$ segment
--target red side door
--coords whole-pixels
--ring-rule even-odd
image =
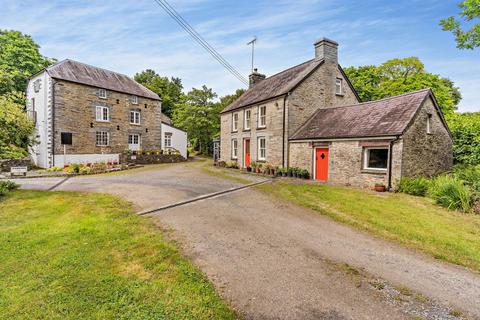
[[[316,180],[325,181],[329,180],[328,179],[328,169],[329,149],[327,148],[317,148],[315,154],[315,173],[316,171],[315,178]]]
[[[250,165],[251,162],[250,157],[250,139],[246,139],[244,140],[245,146],[245,152],[244,157],[245,167],[251,166]]]

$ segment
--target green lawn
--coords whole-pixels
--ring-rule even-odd
[[[0,319],[235,319],[235,313],[219,297],[212,286],[198,270],[182,257],[173,244],[164,240],[150,221],[133,214],[129,204],[112,196],[97,194],[58,192],[54,193],[27,191],[15,191],[0,201]]]
[[[433,204],[430,199],[410,196],[398,193],[378,193],[351,188],[337,187],[315,184],[296,184],[282,181],[276,183],[259,186],[262,190],[311,209],[337,220],[391,240],[397,241],[408,247],[420,250],[437,258],[468,267],[480,272],[480,215],[468,214],[447,210]]]

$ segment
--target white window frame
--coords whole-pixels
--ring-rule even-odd
[[[132,95],[131,99],[132,97],[132,104],[138,104],[138,96],[134,95]]]
[[[251,109],[248,109],[244,110],[244,130],[250,130],[251,128]],[[247,115],[248,113],[248,117],[247,119]]]
[[[129,122],[130,120],[130,124],[139,125],[141,124],[141,112],[137,110],[130,110],[130,117]],[[133,123],[132,120],[132,113],[133,115]]]
[[[266,105],[262,106],[259,106],[258,109],[258,128],[266,128]],[[264,110],[264,114],[262,116],[262,110]]]
[[[98,97],[103,99],[107,99],[107,90],[105,89],[100,88],[98,92]]]
[[[96,131],[95,140],[96,138],[96,146],[104,147],[109,146],[110,139],[110,135],[108,131]],[[101,140],[99,144],[99,134],[100,136],[100,140]],[[106,138],[106,143],[104,143],[105,141]]]
[[[335,85],[335,94],[338,95],[343,95],[343,79],[341,78],[336,78]]]
[[[173,134],[170,132],[165,132],[164,135],[164,144],[165,148],[172,148],[172,138]]]
[[[101,122],[109,122],[110,120],[110,116],[109,107],[105,106],[96,106],[96,121]]]
[[[266,137],[258,137],[257,140],[257,160],[261,161],[265,161],[266,159],[266,152],[267,148],[266,143]],[[264,142],[264,147],[262,148],[261,145],[261,141],[263,140]],[[262,150],[264,154],[262,155]]]
[[[238,130],[239,115],[238,111],[237,113],[233,113],[232,116],[232,130],[233,132],[237,132]]]
[[[432,114],[427,114],[427,121],[426,128],[427,134],[432,134]]]
[[[365,147],[363,151],[363,169],[366,170],[383,172],[387,172],[389,163],[390,152],[388,147]],[[373,150],[379,150],[377,149],[386,150],[387,150],[387,167],[385,168],[373,168],[369,167],[368,168],[370,151]]]
[[[231,158],[234,159],[238,159],[238,140],[236,139],[232,139],[231,144],[232,142]]]
[[[140,145],[140,134],[129,134],[128,137],[128,144],[131,145]],[[136,138],[137,142],[136,144],[135,142],[135,136],[137,139]]]

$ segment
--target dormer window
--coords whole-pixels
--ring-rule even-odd
[[[106,99],[107,97],[107,93],[106,89],[100,89],[99,88],[98,93],[99,98]]]
[[[132,102],[132,104],[138,104],[138,97],[135,95],[134,94],[131,98]]]
[[[343,79],[340,78],[336,78],[335,87],[335,94],[338,95],[343,95]]]

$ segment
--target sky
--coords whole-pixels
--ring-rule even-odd
[[[425,63],[427,71],[449,78],[460,88],[463,97],[458,111],[480,111],[480,50],[457,50],[452,33],[442,31],[438,23],[440,19],[458,13],[457,0],[365,0],[361,1],[345,0],[246,0],[242,1],[198,0],[169,0],[170,4],[228,61],[246,77],[251,71],[251,48],[245,44],[256,36],[255,68],[269,76],[314,57],[313,43],[323,36],[339,42],[339,62],[343,67],[380,64],[388,59],[417,56]],[[181,77],[186,91],[204,84],[214,89],[220,96],[231,93],[244,85],[229,73],[173,21],[154,0],[30,1],[0,0],[0,29],[14,29],[30,35],[40,45],[42,54],[60,60],[68,58],[132,76],[147,68],[156,70],[160,75]]]

